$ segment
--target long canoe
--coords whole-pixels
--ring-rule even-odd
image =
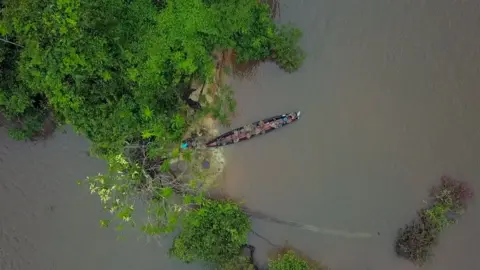
[[[287,113],[264,119],[242,127],[240,127],[225,133],[210,141],[206,143],[206,147],[217,147],[224,146],[248,140],[255,137],[272,132],[273,131],[297,121],[300,117],[301,111],[296,111],[298,112]]]

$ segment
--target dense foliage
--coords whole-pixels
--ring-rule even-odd
[[[0,110],[3,114],[11,123],[9,130],[9,135],[14,138],[20,140],[33,137],[38,134],[48,113],[48,108],[44,95],[40,92],[35,92],[24,84],[18,75],[18,67],[17,62],[19,59],[21,47],[5,42],[0,42]]]
[[[432,255],[432,248],[437,242],[439,234],[450,225],[456,223],[459,216],[465,211],[467,202],[473,195],[470,189],[462,182],[444,176],[440,185],[434,188],[431,193],[431,205],[427,208],[420,210],[417,218],[400,230],[395,243],[396,254],[410,260],[416,264],[421,265],[425,263]]]
[[[251,228],[249,217],[235,204],[227,201],[221,201],[205,200],[197,210],[189,212],[185,217],[180,235],[175,240],[171,250],[171,254],[185,262],[202,261],[223,264],[236,258],[240,253],[242,246],[247,244],[247,235]]]
[[[258,270],[252,262],[252,261],[251,257],[247,256],[239,255],[232,259],[220,265],[215,269],[220,270]]]
[[[300,67],[303,62],[305,55],[301,49],[298,45],[299,39],[301,38],[302,34],[300,30],[290,25],[286,25],[278,27],[277,32],[274,43],[272,53],[272,57],[275,62],[282,68],[287,72],[291,72],[296,71]]]
[[[21,113],[32,103],[37,94],[44,95],[48,100],[48,104],[69,123],[92,140],[102,153],[117,152],[125,143],[141,136],[155,138],[161,148],[180,139],[185,129],[185,109],[180,97],[183,90],[188,87],[192,77],[205,81],[211,77],[214,66],[211,55],[213,49],[232,48],[236,50],[240,60],[263,59],[271,54],[277,40],[282,40],[271,19],[268,6],[253,0],[206,1],[198,0],[184,0],[154,1],[156,5],[150,0],[58,0],[37,1],[33,0],[5,0],[0,30],[0,35],[22,46],[13,49],[18,55],[16,60],[9,59],[10,66],[2,65],[3,75],[8,77],[6,86],[2,86],[2,96],[13,97],[11,104],[4,104],[3,111]]]
[[[286,250],[278,254],[275,259],[270,260],[268,265],[270,270],[320,270],[321,268],[314,263],[310,262],[305,259],[301,257],[292,250]]]

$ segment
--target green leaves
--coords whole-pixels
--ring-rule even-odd
[[[427,262],[433,254],[432,250],[434,246],[438,241],[441,232],[451,225],[456,223],[466,209],[468,200],[473,196],[471,189],[466,183],[444,176],[441,179],[441,184],[433,188],[430,195],[430,205],[426,208],[420,210],[417,217],[403,228],[399,229],[395,245],[395,250],[398,256],[405,258],[420,266]]]
[[[235,258],[239,253],[242,246],[247,243],[247,235],[251,228],[251,224],[247,215],[236,204],[226,201],[221,201],[205,200],[200,206],[199,210],[194,210],[190,212],[185,216],[181,233],[175,240],[170,254],[185,262],[199,261],[214,262],[212,263],[222,264]]]
[[[320,270],[321,268],[310,262],[302,258],[293,251],[291,250],[287,250],[277,255],[277,257],[272,260],[270,260],[268,265],[269,269],[274,270]]]
[[[26,85],[24,81],[20,80],[18,62],[21,56],[19,48],[11,44],[0,42],[0,110],[7,119],[11,121],[10,125],[8,126],[9,136],[14,139],[19,140],[25,140],[37,135],[41,132],[44,121],[48,114],[45,96],[34,91]]]
[[[277,27],[277,32],[273,40],[272,57],[279,66],[283,69],[288,72],[292,72],[297,70],[302,64],[305,58],[305,54],[302,49],[298,46],[298,42],[302,35],[301,31],[291,25],[285,25],[283,26]]]

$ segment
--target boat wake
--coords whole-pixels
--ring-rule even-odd
[[[245,212],[251,217],[283,225],[294,227],[305,230],[325,235],[332,236],[348,238],[367,239],[372,237],[372,234],[364,232],[351,232],[343,230],[325,228],[319,227],[312,225],[307,224],[303,224],[291,221],[283,220],[258,212],[249,210],[244,208]]]

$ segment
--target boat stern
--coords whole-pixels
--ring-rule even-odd
[[[297,118],[300,118],[301,112],[302,111],[298,111],[296,114]]]

